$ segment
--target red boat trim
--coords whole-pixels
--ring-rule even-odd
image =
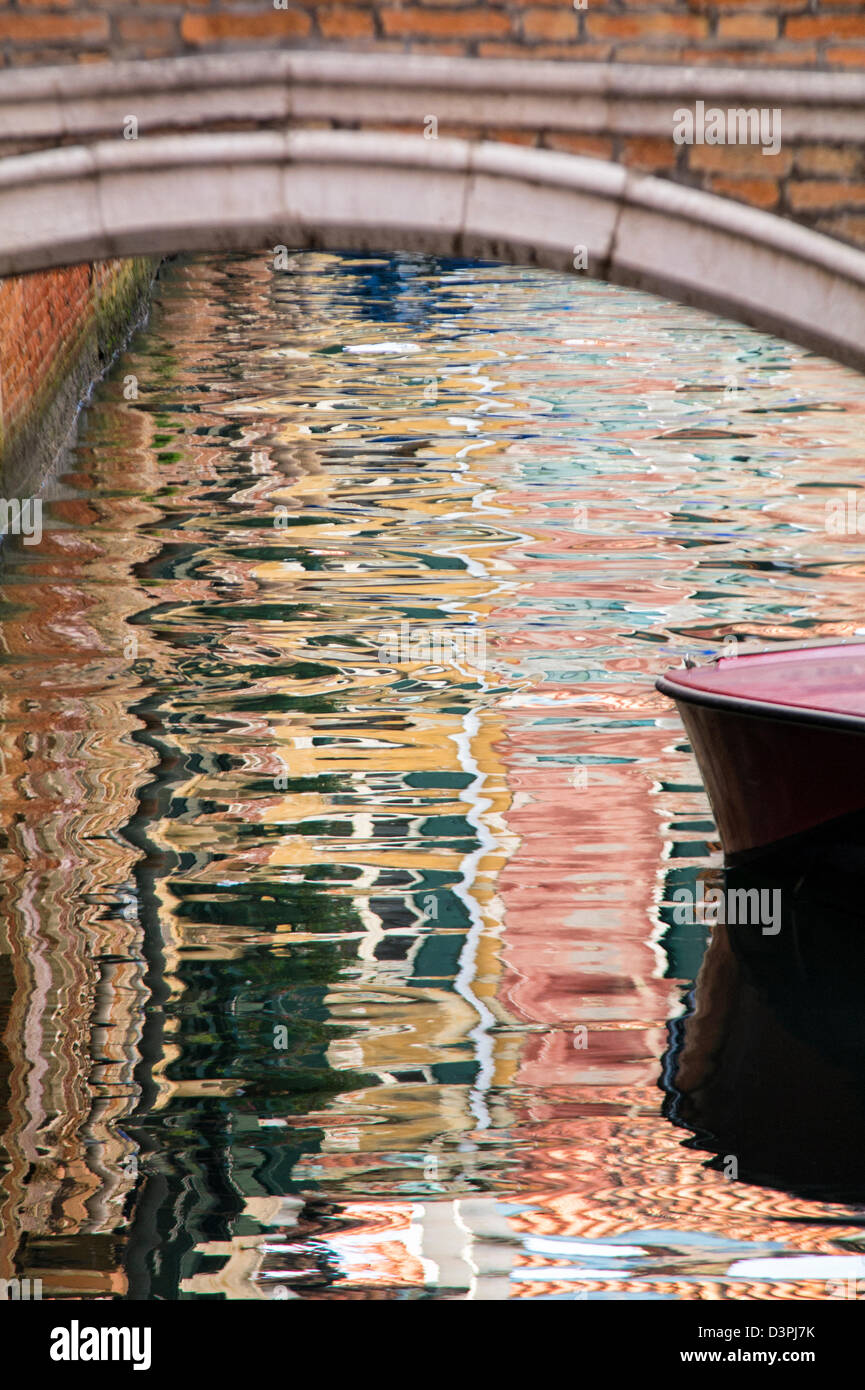
[[[659,692],[679,703],[683,702],[707,706],[725,712],[760,719],[776,719],[808,726],[817,725],[830,728],[865,734],[865,717],[798,706],[784,705],[711,692],[679,684],[664,677],[656,679],[655,687]]]

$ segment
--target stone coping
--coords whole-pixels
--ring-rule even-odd
[[[786,138],[854,140],[865,138],[865,74],[803,71],[470,58],[431,55],[279,50],[268,52],[204,55],[160,60],[21,69],[4,73],[0,82],[0,141],[114,134],[126,114],[136,114],[144,127],[169,128],[244,118],[262,121],[305,119],[420,121],[429,112],[442,119],[482,126],[656,134],[670,132],[672,108],[700,100],[714,105],[782,106]]]

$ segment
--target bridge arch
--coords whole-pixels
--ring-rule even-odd
[[[865,138],[865,79],[857,75],[635,68],[612,64],[536,63],[284,51],[12,72],[0,91],[0,277],[116,256],[277,246],[365,251],[420,250],[584,273],[709,310],[865,369],[865,250],[808,225],[692,185],[698,170],[685,160],[662,178],[615,161],[509,141],[521,133],[531,139],[641,130],[672,145],[673,115],[689,103],[778,104],[787,141],[838,139],[855,144]],[[440,113],[443,138],[424,139],[428,112]],[[773,162],[754,151],[761,168]],[[445,134],[463,125],[461,139]]]

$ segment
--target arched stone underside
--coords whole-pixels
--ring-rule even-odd
[[[416,250],[572,271],[585,247],[589,275],[712,311],[865,369],[865,253],[773,215],[602,161],[510,145],[360,131],[302,130],[165,136],[73,146],[0,160],[0,276],[108,257],[218,249],[317,248],[362,251]]]

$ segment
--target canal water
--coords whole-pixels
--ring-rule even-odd
[[[861,969],[855,873],[840,907],[788,873],[783,931],[715,929],[675,905],[719,879],[721,855],[707,800],[677,717],[653,683],[668,666],[743,638],[769,641],[862,634],[865,537],[827,522],[827,503],[856,518],[863,428],[861,378],[816,356],[693,310],[586,280],[479,263],[301,254],[278,266],[267,254],[185,258],[162,267],[152,313],[82,413],[77,441],[44,491],[41,541],[9,536],[2,552],[2,1058],[0,1062],[0,1274],[42,1276],[46,1296],[290,1299],[805,1299],[847,1296],[864,1274],[863,1041],[854,987]]]

